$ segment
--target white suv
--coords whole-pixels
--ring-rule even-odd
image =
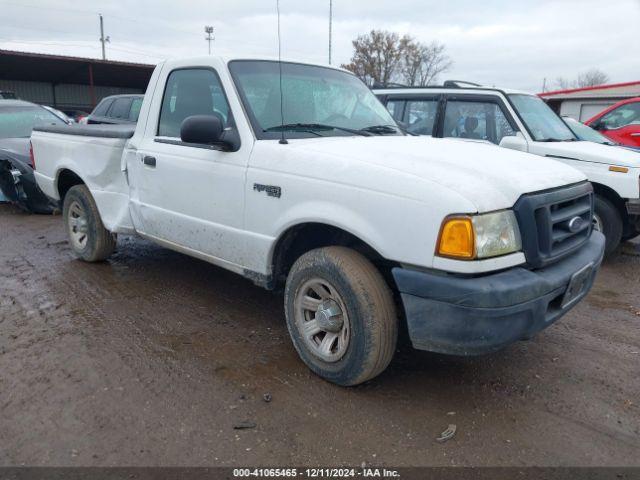
[[[579,140],[556,113],[551,110],[538,96],[519,91],[484,87],[464,82],[448,81],[441,87],[399,87],[373,90],[395,119],[411,133],[436,137],[451,137],[474,141],[489,142],[500,146],[562,161],[582,171],[593,185],[595,193],[594,229],[604,232],[606,239],[606,254],[613,252],[621,241],[640,235],[640,153],[626,149]]]

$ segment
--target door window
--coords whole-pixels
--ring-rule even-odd
[[[131,97],[124,97],[122,98],[116,98],[111,107],[108,116],[112,118],[123,119],[128,119],[131,102]]]
[[[640,103],[632,103],[623,105],[613,110],[602,117],[602,123],[606,129],[615,129],[630,125],[640,125]]]
[[[143,98],[139,98],[137,97],[132,100],[129,116],[129,120],[134,121],[132,122],[137,122],[140,112],[143,101]]]
[[[497,103],[477,101],[448,101],[446,106],[443,133],[443,137],[449,137],[485,140],[498,144],[506,136],[515,136],[515,131],[511,126],[502,109]]]
[[[387,101],[386,107],[389,112],[393,118],[397,121],[402,121],[403,108],[404,100],[392,100]]]
[[[403,120],[407,126],[409,132],[421,135],[432,135],[438,108],[438,99],[429,99],[427,100],[408,100],[405,109],[405,114]]]
[[[229,107],[219,79],[216,73],[209,69],[182,69],[173,71],[168,78],[161,107],[158,131],[158,136],[173,137],[180,137],[180,130],[182,123],[187,117],[195,115],[210,115],[217,116],[225,128],[229,123]]]

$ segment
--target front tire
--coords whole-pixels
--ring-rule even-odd
[[[623,225],[621,216],[617,208],[607,199],[599,195],[595,195],[594,204],[594,229],[601,232],[605,235],[605,256],[609,256],[618,246],[622,240]]]
[[[314,373],[331,382],[345,386],[360,384],[380,374],[389,364],[395,351],[398,332],[398,319],[391,290],[380,273],[371,262],[358,252],[344,247],[333,246],[313,250],[302,255],[294,264],[287,278],[285,289],[285,310],[288,329],[294,345],[301,358]]]
[[[88,188],[84,185],[76,185],[69,190],[64,198],[63,209],[63,216],[68,235],[71,248],[75,256],[87,262],[96,262],[105,260],[112,254],[116,246],[116,236],[104,228],[95,202]]]

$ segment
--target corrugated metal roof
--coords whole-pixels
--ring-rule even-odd
[[[0,50],[0,79],[7,80],[17,80],[46,82],[54,84],[70,83],[87,85],[91,83],[91,74],[94,84],[109,87],[126,87],[145,90],[155,65],[95,59],[5,50]]]
[[[82,57],[59,55],[46,54],[33,52],[27,52],[8,50],[0,49],[0,55],[7,54],[25,57],[31,57],[51,59],[56,59],[66,61],[74,61],[106,64],[135,66],[153,68],[156,66],[152,64],[146,64],[140,63],[98,59],[86,57]]]

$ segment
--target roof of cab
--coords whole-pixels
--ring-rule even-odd
[[[276,62],[281,61],[284,63],[293,63],[330,68],[335,70],[344,71],[348,73],[353,73],[341,67],[320,62],[312,62],[304,59],[286,58],[278,59],[278,57],[254,55],[256,56],[204,56],[172,58],[165,61],[166,64],[191,62],[195,65],[200,64],[210,64],[212,59],[220,61],[226,64],[233,61],[267,61]]]

